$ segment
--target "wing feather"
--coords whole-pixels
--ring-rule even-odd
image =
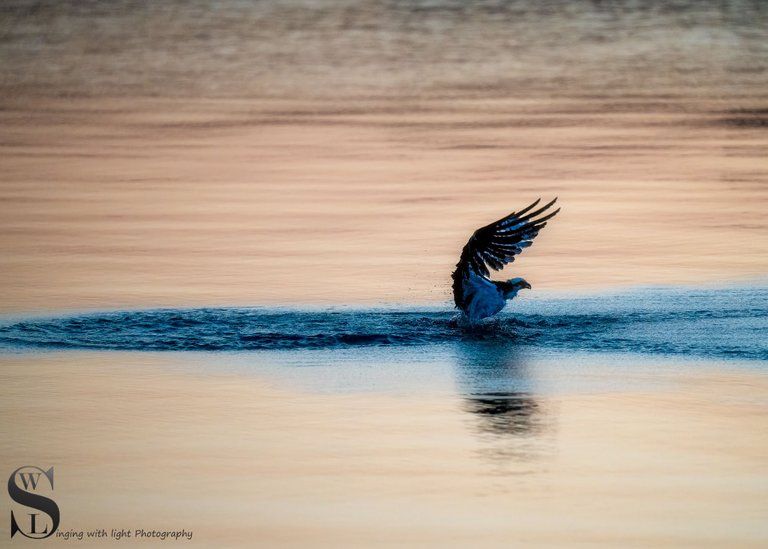
[[[558,213],[560,209],[550,210],[557,200],[557,198],[538,208],[541,198],[518,212],[513,212],[503,218],[476,230],[464,247],[457,268],[452,275],[454,280],[454,297],[459,307],[462,299],[459,285],[472,273],[485,277],[490,277],[489,268],[497,271],[502,270],[504,266],[514,261],[517,255],[532,244],[541,229],[545,227],[548,221]]]

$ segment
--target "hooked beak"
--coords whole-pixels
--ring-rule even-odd
[[[522,287],[523,288],[531,289],[533,287],[527,282],[525,282]]]

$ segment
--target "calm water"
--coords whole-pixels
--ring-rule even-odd
[[[513,541],[534,546],[626,545],[627,538],[641,546],[760,547],[766,544],[766,378],[757,371],[715,363],[568,353],[518,359],[508,345],[480,341],[451,347],[218,353],[59,352],[6,354],[0,357],[0,466],[7,472],[27,462],[55,465],[55,499],[61,510],[61,531],[135,527],[194,531],[189,547],[360,547],[396,547],[405,543],[428,547],[507,547]],[[122,540],[126,547],[165,547],[169,542]],[[73,543],[103,548],[104,540],[85,540]],[[10,536],[8,520],[0,522],[0,535]],[[71,546],[73,542],[53,538],[55,546]]]
[[[764,94],[768,62],[768,6],[759,0],[644,2],[482,0],[467,2],[461,0],[267,1],[72,2],[15,0],[4,3],[0,15],[0,81],[7,91],[40,92],[50,94],[198,96],[364,96],[581,95],[617,96],[679,93],[710,96]]]
[[[449,276],[462,246],[474,229],[540,197],[560,196],[562,212],[506,275],[526,277],[537,289],[575,290],[758,279],[768,272],[767,100],[768,6],[763,2],[527,2],[517,1],[309,2],[14,2],[0,7],[0,163],[0,282],[2,311],[319,304],[440,302],[449,299]]]

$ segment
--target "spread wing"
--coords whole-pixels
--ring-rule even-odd
[[[539,203],[541,198],[519,212],[514,212],[499,220],[475,231],[463,249],[457,268],[453,275],[455,280],[459,277],[468,276],[470,270],[479,275],[487,277],[490,275],[489,267],[494,270],[501,270],[505,265],[514,261],[516,255],[521,253],[523,249],[532,245],[532,241],[552,217],[558,213],[560,209],[548,211],[558,198],[556,198],[540,208],[533,210]]]

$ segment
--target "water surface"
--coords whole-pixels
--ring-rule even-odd
[[[85,2],[16,0],[4,3],[0,18],[1,86],[13,91],[119,96],[322,96],[531,96],[594,95],[605,96],[689,94],[719,97],[754,93],[764,86],[768,69],[767,23],[768,9],[763,2],[746,0],[608,1],[443,0],[243,1]]]
[[[564,349],[574,351],[618,351],[637,354],[678,355],[703,358],[768,359],[765,334],[768,329],[768,291],[756,288],[712,288],[704,290],[650,289],[617,295],[551,299],[515,299],[507,311],[474,327],[468,326],[457,312],[446,307],[420,310],[416,308],[283,310],[266,308],[172,309],[118,311],[16,321],[6,320],[0,327],[0,348],[23,348],[180,351],[222,351],[324,349],[328,350],[369,346],[394,348],[406,346],[451,344],[466,341],[492,341],[511,348]]]
[[[31,461],[54,466],[63,529],[141,527],[194,529],[193,547],[506,547],[511,546],[766,547],[768,442],[765,366],[768,176],[768,3],[749,1],[602,2],[414,0],[92,2],[11,0],[0,6],[0,450],[2,472]],[[535,288],[481,329],[463,330],[450,306],[450,273],[471,231],[539,198],[560,197],[561,212],[502,277],[524,276]]]

